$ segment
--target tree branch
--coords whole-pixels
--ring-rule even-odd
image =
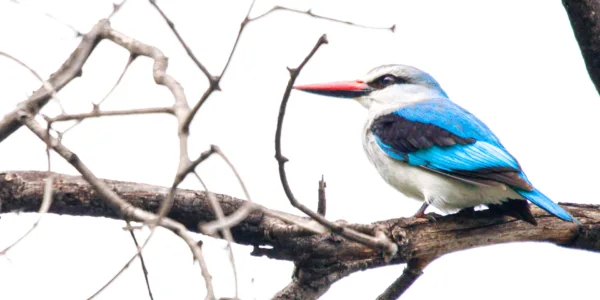
[[[295,262],[301,271],[290,285],[277,295],[293,290],[306,296],[301,299],[314,299],[324,293],[331,284],[354,272],[394,264],[401,264],[413,259],[433,259],[452,252],[483,246],[511,242],[535,241],[552,243],[563,247],[600,252],[600,205],[591,205],[562,203],[563,207],[582,222],[581,226],[553,217],[535,206],[531,210],[539,225],[535,226],[485,210],[475,212],[472,217],[452,215],[441,217],[434,223],[419,219],[403,218],[381,221],[368,224],[345,224],[344,226],[371,235],[379,228],[398,248],[398,254],[387,264],[381,252],[331,233],[315,234],[299,226],[287,223],[276,217],[277,213],[255,204],[259,209],[253,210],[238,224],[230,227],[235,243],[256,246],[253,255]],[[120,215],[81,177],[55,174],[53,185],[53,203],[49,211],[51,213],[121,219]],[[24,171],[0,172],[0,203],[3,211],[37,211],[42,201],[46,172]],[[175,195],[173,206],[167,217],[183,224],[191,231],[198,232],[198,224],[217,220],[206,193],[190,190],[179,189]],[[106,187],[135,207],[154,213],[171,189],[138,183],[102,180]],[[229,216],[248,202],[225,195],[215,194],[224,214]]]
[[[407,265],[403,271],[400,277],[393,282],[381,295],[377,297],[377,300],[391,300],[398,299],[419,277],[423,274],[423,270],[430,260],[415,259],[407,261]]]
[[[306,11],[295,9],[279,6],[275,6],[263,14],[262,14],[253,18],[249,19],[249,21],[253,21],[258,20],[265,17],[270,14],[277,11],[286,11],[294,13],[302,14],[307,15],[316,19],[320,19],[330,21],[336,23],[340,23],[348,25],[367,29],[382,30],[390,30],[391,32],[395,32],[396,26],[395,24],[389,27],[382,27],[370,26],[359,24],[344,20],[337,19],[325,16],[314,14],[311,9],[306,10]]]
[[[596,0],[563,0],[562,2],[568,15],[576,39],[578,43],[587,68],[588,73],[598,92],[600,92],[600,2]]]
[[[73,79],[81,75],[83,66],[98,43],[102,38],[105,28],[109,24],[107,20],[101,20],[92,28],[90,32],[83,36],[82,40],[76,49],[56,72],[52,74],[46,82],[58,92]],[[20,119],[23,108],[30,114],[35,115],[52,98],[53,91],[48,90],[44,85],[37,90],[25,101],[19,104],[19,106],[3,117],[0,121],[0,142],[1,142],[22,126]]]

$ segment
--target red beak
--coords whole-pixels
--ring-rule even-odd
[[[326,96],[346,98],[354,98],[366,95],[371,92],[372,88],[368,85],[362,81],[357,80],[355,81],[346,81],[326,83],[312,84],[306,85],[294,86],[294,90],[295,89]]]

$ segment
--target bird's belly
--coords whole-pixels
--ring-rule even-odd
[[[498,204],[507,199],[524,199],[510,188],[495,186],[483,186],[471,184],[418,167],[412,166],[404,162],[391,158],[382,151],[373,138],[368,136],[364,142],[364,147],[369,159],[386,182],[408,197],[420,201],[425,201],[430,204],[445,212],[453,212],[463,208],[471,207],[483,204]]]

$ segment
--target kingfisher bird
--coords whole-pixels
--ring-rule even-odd
[[[354,99],[368,110],[368,116],[362,135],[363,147],[369,159],[384,180],[407,197],[424,202],[413,217],[427,217],[425,211],[429,204],[446,213],[461,211],[471,211],[480,204],[536,225],[536,221],[531,212],[527,200],[562,220],[579,223],[573,216],[534,187],[528,179],[517,161],[488,127],[470,112],[451,101],[438,82],[426,72],[411,66],[395,64],[379,66],[373,69],[361,80],[293,86],[298,90],[326,96]]]

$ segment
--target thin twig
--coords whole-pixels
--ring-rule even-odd
[[[163,10],[158,6],[155,0],[149,0],[150,4],[156,9],[167,24],[185,50],[188,55],[196,65],[204,74],[211,81],[212,76],[208,70],[199,60],[194,54],[190,47],[187,44],[176,29],[174,22],[170,20]]]
[[[153,296],[150,285],[148,275],[148,271],[145,262],[144,258],[141,252],[140,246],[134,232],[134,230],[131,226],[130,221],[126,220],[127,226],[127,230],[129,231],[138,252],[139,252],[139,256],[143,273],[145,280],[149,297],[152,300],[154,299]]]
[[[326,194],[325,190],[326,186],[326,182],[324,181],[324,177],[322,174],[322,178],[319,182],[318,193],[318,206],[317,213],[325,217],[326,213]]]
[[[155,114],[159,114],[163,113],[168,114],[174,114],[172,107],[155,107],[153,108],[144,108],[125,110],[106,111],[94,110],[88,113],[72,114],[62,114],[55,117],[45,117],[46,121],[50,123],[63,121],[76,120],[80,121],[89,118],[93,118],[105,116],[121,116],[132,115]]]
[[[40,13],[52,20],[56,21],[58,23],[67,27],[72,30],[75,34],[75,37],[80,37],[84,35],[73,26],[63,21],[44,11],[38,11],[38,13]],[[11,0],[11,2],[27,7],[34,10],[33,8],[19,1],[15,0]]]
[[[249,16],[256,0],[253,0],[243,21],[241,22],[239,31],[227,61],[219,76],[212,76],[211,74],[207,74],[209,81],[209,86],[203,94],[199,100],[193,107],[190,113],[186,118],[183,123],[183,128],[187,129],[191,123],[196,114],[212,93],[212,92],[216,90],[220,91],[221,89],[219,84],[221,80],[229,66],[233,56],[237,48],[238,43],[243,32],[246,26],[250,23]]]
[[[221,147],[215,146],[213,144],[214,150],[226,163],[232,171],[237,179],[239,184],[242,188],[244,195],[249,202],[252,202],[249,192],[244,182],[239,173],[235,167],[224,153],[220,148]]]
[[[356,242],[358,242],[377,250],[381,250],[391,256],[397,252],[398,246],[386,239],[380,239],[369,236],[329,221],[319,214],[311,210],[296,199],[289,185],[285,168],[285,163],[289,160],[283,156],[281,149],[281,138],[284,118],[288,101],[290,96],[293,85],[301,70],[323,44],[327,43],[326,35],[322,35],[309,53],[298,67],[294,69],[288,68],[290,74],[290,78],[281,102],[277,123],[277,127],[275,137],[275,157],[277,161],[281,183],[287,197],[291,205],[295,207],[319,223],[344,237]]]
[[[244,219],[251,213],[260,208],[253,203],[248,190],[238,171],[221,149],[217,145],[212,145],[211,148],[212,153],[218,154],[226,163],[233,172],[241,187],[248,202],[234,213],[227,217],[209,223],[203,224],[199,226],[200,230],[206,234],[213,235],[218,230],[225,228],[230,228],[236,225]]]
[[[295,9],[279,6],[275,6],[268,11],[260,15],[250,19],[249,21],[255,21],[265,17],[270,14],[277,11],[285,11],[307,15],[317,19],[321,19],[333,22],[340,23],[357,27],[369,29],[382,30],[390,30],[391,32],[395,32],[396,25],[395,24],[389,27],[381,27],[369,26],[355,23],[343,20],[333,18],[320,15],[314,14],[311,9],[306,10],[306,11]]]
[[[225,65],[222,70],[221,74],[219,76],[219,80],[223,77],[229,65],[236,50],[241,37],[243,32],[245,28],[251,21],[249,17],[255,4],[256,0],[253,0],[250,6],[247,11],[246,15],[243,21],[241,22],[239,31],[233,46],[231,50]]]
[[[61,102],[57,95],[57,93],[55,89],[52,85],[52,84],[45,80],[32,68],[20,60],[13,56],[7,53],[0,51],[0,56],[4,56],[12,60],[29,71],[34,77],[40,81],[45,89],[49,91],[52,98],[58,105],[60,109],[63,114],[65,113],[64,107],[63,107]]]
[[[235,299],[238,299],[239,290],[238,287],[238,275],[233,252],[232,245],[234,241],[230,228],[222,228],[221,232],[227,243],[226,249],[227,247],[230,263],[232,268],[234,283]],[[207,195],[210,204],[215,214],[217,220],[221,221],[225,219],[225,215],[218,201],[213,193],[209,191],[205,183],[201,178],[196,171],[192,172],[203,187],[204,191]]]
[[[135,59],[137,55],[133,53],[130,53],[127,63],[120,75],[118,79],[112,87],[98,103],[92,103],[93,107],[93,112],[100,112],[100,105],[105,102],[106,99],[110,96],[120,83],[129,67]],[[65,134],[77,126],[82,122],[84,118],[79,119],[73,124],[60,133],[61,136]],[[89,117],[94,117],[93,115]],[[55,120],[58,121],[60,120]]]
[[[45,182],[43,200],[38,212],[39,216],[37,220],[27,232],[14,242],[0,252],[0,255],[6,255],[10,249],[14,247],[32,233],[38,226],[43,217],[48,211],[52,203],[53,189],[52,190],[53,182],[53,177],[51,161],[51,142],[49,138],[45,139],[46,147],[45,151],[47,162],[47,173],[48,175]],[[53,86],[48,82],[42,79],[42,77],[32,68],[18,59],[6,53],[0,51],[0,56],[4,56],[16,62],[21,66],[25,68],[37,78],[42,83],[44,87],[52,93],[54,99],[56,99],[59,105],[62,105],[56,96],[56,92]],[[46,128],[47,136],[50,137],[49,130],[49,126]],[[62,106],[60,106],[63,112]]]
[[[190,173],[194,171],[196,167],[207,159],[211,156],[216,153],[216,147],[215,145],[211,145],[209,149],[201,153],[198,158],[194,160],[189,164],[188,164],[187,168],[183,170],[184,171],[180,173],[185,175],[180,177],[181,178],[177,178],[177,185],[184,180],[186,175]]]
[[[103,286],[94,292],[91,296],[86,299],[89,300],[93,299],[106,289],[109,286],[127,269],[128,269],[132,262],[139,256],[141,257],[141,247],[138,247],[136,254],[131,258],[128,261],[116,274],[112,276],[110,280],[106,282]]]
[[[246,219],[249,214],[258,209],[259,208],[250,201],[243,206],[238,209],[232,214],[226,217],[221,220],[217,220],[199,225],[199,231],[205,234],[210,236],[214,236],[217,231],[230,228],[235,226],[241,222]]]
[[[46,179],[43,198],[42,203],[38,212],[40,215],[36,221],[29,230],[14,242],[1,251],[0,252],[0,256],[5,255],[13,248],[33,232],[38,226],[43,217],[48,211],[51,205],[52,201],[52,191],[53,177],[52,173],[48,172],[49,175]]]
[[[113,9],[110,14],[107,18],[107,20],[109,20],[117,14],[122,7],[127,1],[128,0],[123,0],[122,2],[117,4],[118,3],[113,3]]]
[[[216,220],[221,223],[228,221],[227,225],[220,228],[221,231],[228,243],[227,247],[229,251],[229,257],[234,274],[235,288],[235,299],[238,299],[238,278],[233,253],[232,244],[234,241],[229,227],[236,226],[239,222],[235,223],[230,222],[244,219],[248,214],[255,210],[252,204],[250,195],[246,186],[238,171],[221,149],[215,145],[211,145],[210,149],[206,152],[201,154],[199,158],[194,162],[199,161],[196,165],[204,160],[203,157],[207,157],[214,153],[218,154],[226,163],[233,172],[241,187],[248,201],[249,205],[245,205],[241,208],[237,210],[235,218],[226,218],[219,203],[213,193],[209,192],[208,188],[195,171],[193,172],[201,184],[202,184],[211,204],[211,206],[215,212]]]
[[[130,53],[128,60],[120,75],[115,83],[111,88],[108,93],[106,93],[104,97],[97,103],[94,103],[94,107],[99,107],[100,105],[106,101],[106,100],[113,92],[121,82],[124,77],[124,76],[133,62],[138,56],[134,53]]]
[[[394,281],[382,294],[377,297],[377,300],[393,300],[397,299],[419,278],[423,273],[423,269],[429,264],[430,260],[416,259],[408,261],[406,266],[401,276]]]

